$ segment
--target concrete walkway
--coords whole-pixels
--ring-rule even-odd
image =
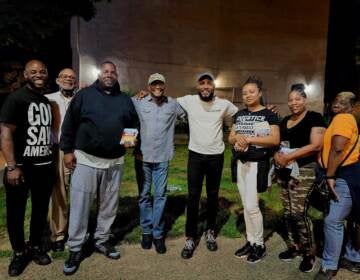
[[[122,256],[120,260],[110,260],[101,255],[95,253],[83,261],[77,273],[67,277],[63,275],[62,270],[64,260],[56,259],[51,265],[43,267],[31,263],[18,279],[83,279],[90,280],[95,279],[99,280],[120,279],[145,279],[149,280],[172,279],[218,279],[222,280],[231,279],[268,279],[272,280],[291,279],[312,279],[319,268],[318,259],[313,273],[302,273],[298,271],[300,258],[288,263],[280,261],[277,255],[286,247],[279,235],[275,234],[267,241],[268,254],[264,260],[257,264],[249,264],[243,259],[234,258],[233,254],[238,247],[244,243],[243,239],[218,238],[219,250],[215,252],[208,252],[202,239],[192,259],[184,260],[179,256],[184,243],[182,238],[167,240],[168,252],[164,255],[157,255],[154,249],[147,251],[141,249],[139,244],[133,245],[123,245],[119,246]],[[360,279],[360,275],[345,271],[341,269],[335,279],[350,280]],[[0,279],[14,279],[7,276],[7,268],[9,260],[5,258],[0,258]]]

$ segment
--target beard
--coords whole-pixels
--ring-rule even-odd
[[[204,95],[203,97],[199,91],[198,94],[201,100],[205,102],[209,102],[213,100],[214,96],[214,91],[212,91],[209,96],[204,97]]]

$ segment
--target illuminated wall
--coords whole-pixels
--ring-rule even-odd
[[[75,18],[72,23],[72,43],[75,66],[79,72],[81,85],[90,84],[95,78],[94,66],[104,60],[113,60],[118,66],[120,75],[119,80],[123,89],[133,91],[146,87],[147,76],[154,72],[163,73],[167,79],[167,95],[180,96],[194,90],[196,74],[203,71],[212,71],[217,78],[218,94],[236,102],[240,101],[239,94],[241,85],[248,76],[255,74],[261,77],[264,81],[266,101],[280,105],[282,113],[287,112],[286,103],[288,89],[292,83],[303,82],[309,85],[309,100],[311,109],[322,111],[328,15],[328,0],[309,1],[265,0],[242,1],[238,0],[215,0],[201,1],[177,0],[167,1],[121,0],[97,4],[98,10],[97,16],[88,23]]]

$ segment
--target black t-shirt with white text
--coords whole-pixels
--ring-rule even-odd
[[[258,111],[252,112],[247,109],[241,110],[234,115],[234,120],[235,130],[236,134],[241,134],[247,136],[254,136],[258,137],[270,135],[270,125],[279,125],[279,119],[277,115],[268,109],[264,108],[264,109]],[[260,160],[268,158],[272,155],[272,149],[254,145],[250,145],[247,151],[243,152],[235,152],[238,158],[246,161],[249,160],[250,161],[258,159]]]
[[[1,110],[0,118],[0,122],[17,126],[13,136],[15,159],[18,164],[26,163],[37,164],[47,163],[53,161],[52,142],[51,135],[52,119],[51,106],[49,100],[41,94],[33,91],[26,87],[23,87],[8,96]]]

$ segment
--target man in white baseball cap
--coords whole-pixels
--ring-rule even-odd
[[[140,122],[140,132],[142,160],[142,165],[144,176],[144,181],[139,196],[140,220],[140,224],[142,228],[142,238],[141,245],[143,249],[151,249],[153,242],[157,253],[162,254],[166,252],[164,233],[164,221],[163,217],[166,201],[166,193],[169,163],[174,154],[174,131],[177,118],[185,118],[185,112],[177,102],[172,98],[165,95],[165,78],[162,74],[154,73],[148,77],[148,89],[149,93],[145,98],[141,99],[132,98],[136,110],[139,116]],[[154,196],[152,200],[151,196],[151,188],[152,182],[154,185]]]

